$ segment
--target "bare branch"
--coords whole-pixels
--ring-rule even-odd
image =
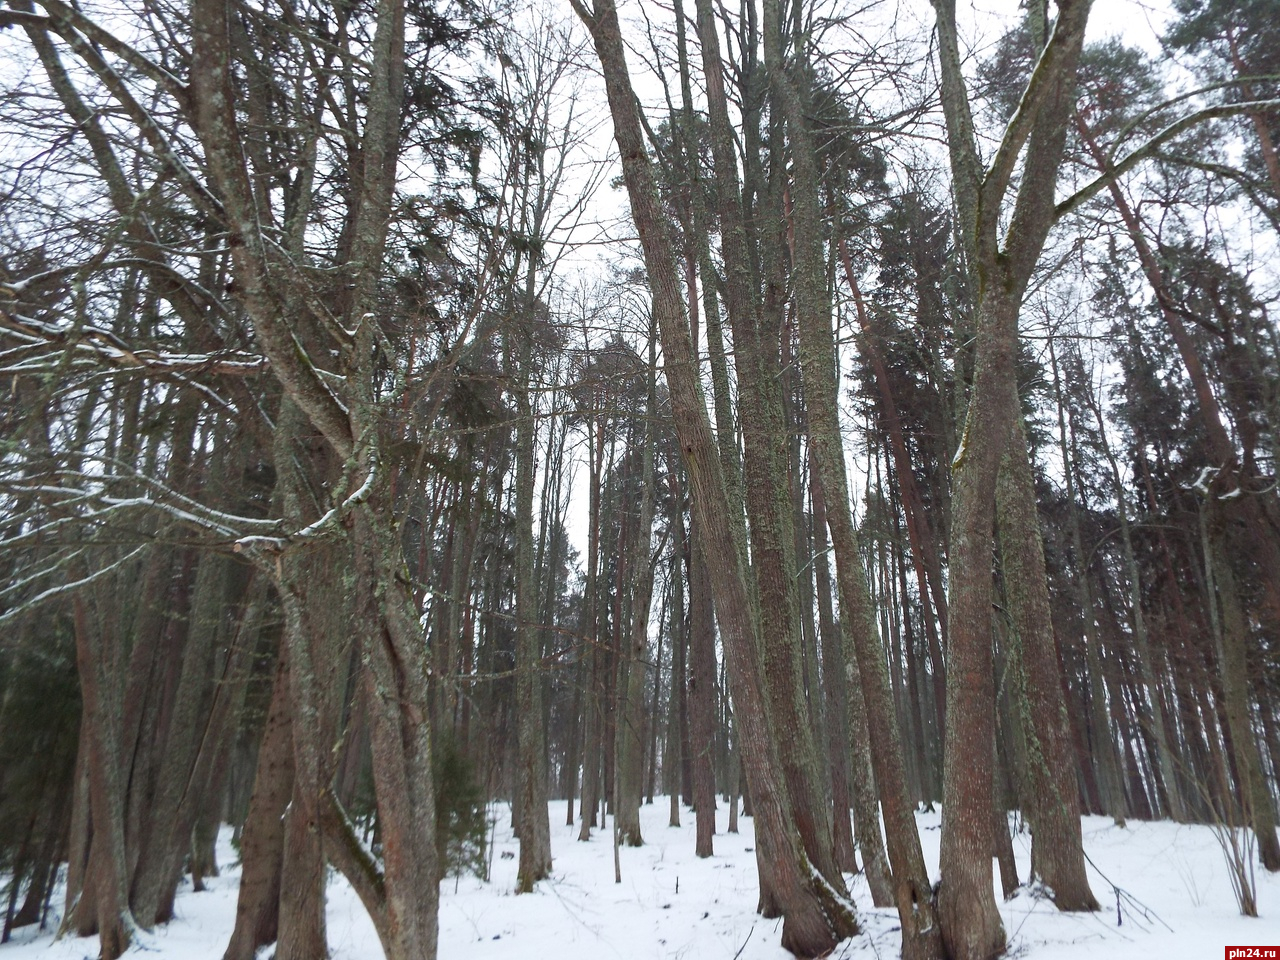
[[[1154,155],[1160,146],[1182,133],[1207,120],[1233,116],[1253,110],[1274,109],[1280,107],[1280,99],[1265,99],[1229,104],[1220,104],[1200,109],[1170,124],[1089,183],[1056,205],[1054,212],[1055,221],[1078,208],[1106,187],[1108,183],[1124,175],[1145,160]]]

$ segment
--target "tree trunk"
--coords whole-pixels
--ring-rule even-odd
[[[843,624],[829,623],[830,635],[824,639],[824,654],[831,658],[826,671],[827,681],[841,691],[837,707],[845,732],[845,750],[838,762],[833,759],[833,770],[842,769],[847,780],[851,778],[852,790],[835,785],[833,796],[844,795],[843,808],[838,801],[835,807],[836,818],[848,828],[848,810],[851,802],[856,829],[855,846],[861,854],[863,869],[875,907],[898,905],[893,878],[881,833],[878,783],[874,773],[873,751],[863,682],[857,652]],[[826,553],[827,509],[816,469],[810,477],[813,494],[815,534],[815,559],[821,583],[827,584],[825,597],[819,596],[820,619],[831,619],[830,574]],[[825,647],[829,641],[831,648],[828,652]]]
[[[541,647],[534,579],[533,509],[535,456],[535,425],[528,383],[532,358],[530,333],[517,330],[516,378],[521,381],[515,392],[516,424],[516,474],[515,497],[516,533],[516,671],[517,777],[516,788],[520,793],[516,833],[520,840],[517,893],[532,892],[536,883],[549,876],[552,864],[546,774],[544,767],[545,746],[542,702]]]
[[[425,651],[408,587],[397,578],[401,566],[399,541],[385,519],[394,516],[386,490],[375,488],[368,503],[355,512],[353,530],[357,577],[362,586],[357,609],[374,628],[366,635],[363,677],[370,716],[372,767],[382,845],[381,884],[376,885],[381,910],[371,910],[387,960],[434,960],[437,940],[440,866],[438,862]],[[349,831],[335,837],[339,824],[325,816],[326,850],[334,849],[334,862],[353,885],[368,909],[374,899],[367,890],[367,869],[355,869],[346,854],[352,849]],[[327,810],[335,803],[331,790],[325,796]]]
[[[1258,845],[1259,856],[1267,871],[1280,870],[1280,844],[1277,840],[1275,808],[1266,781],[1251,716],[1246,649],[1247,645],[1247,628],[1229,555],[1224,545],[1227,537],[1217,505],[1211,502],[1208,506],[1207,562],[1211,571],[1211,589],[1215,589],[1220,612],[1219,657],[1224,703],[1238,783],[1240,804],[1248,814]]]
[[[718,195],[725,273],[724,298],[733,334],[739,380],[752,382],[752,389],[738,392],[738,411],[744,446],[743,485],[749,520],[749,536],[760,631],[763,677],[772,726],[790,748],[780,757],[794,818],[810,861],[838,892],[845,884],[836,864],[832,847],[830,810],[813,730],[806,707],[790,479],[787,474],[780,341],[784,283],[780,280],[783,252],[779,237],[764,230],[749,237],[722,79],[722,64],[709,0],[696,4],[707,88],[711,146]],[[758,279],[753,275],[753,240],[771,273],[762,308]],[[781,206],[781,182],[770,187],[771,200]],[[752,170],[759,165],[749,162],[747,180],[759,188]]]
[[[124,798],[121,784],[120,747],[121,706],[111,694],[112,685],[104,675],[104,668],[116,659],[102,642],[101,633],[91,621],[82,598],[78,593],[73,599],[76,646],[84,714],[87,730],[89,790],[94,832],[91,854],[96,883],[96,912],[100,946],[100,960],[115,960],[128,949],[137,929],[128,901],[129,874],[126,859],[124,831]]]
[[[924,610],[924,626],[934,670],[935,699],[941,722],[945,722],[945,673],[941,651],[946,645],[947,606],[942,584],[942,566],[937,537],[927,516],[911,465],[900,418],[885,364],[875,342],[876,338],[855,273],[846,238],[839,239],[842,266],[854,300],[855,314],[863,334],[859,345],[871,363],[876,383],[878,400],[888,433],[888,441],[900,492],[920,600]]]
[[[974,384],[961,446],[952,465],[953,491],[950,554],[949,636],[944,764],[944,825],[941,839],[938,908],[946,950],[953,960],[988,960],[1002,952],[1007,939],[995,902],[991,876],[994,691],[992,653],[992,556],[995,494],[999,466],[1010,431],[1004,414],[1017,400],[1013,368],[1017,303],[990,299],[980,307],[974,365]]]
[[[325,892],[327,877],[324,852],[321,843],[319,816],[315,809],[317,802],[303,782],[295,777],[291,797],[283,817],[283,839],[276,955],[280,960],[317,960],[328,956],[325,916]],[[296,722],[293,726],[295,739],[297,735]]]
[[[132,902],[134,910],[148,922],[163,922],[170,918],[161,909],[167,879],[178,870],[189,845],[193,820],[179,815],[179,807],[195,767],[200,744],[200,730],[211,692],[215,637],[218,619],[227,603],[229,560],[212,553],[201,556],[197,565],[180,672],[167,731],[160,753],[155,792],[145,816],[138,867],[133,878]],[[182,812],[191,813],[193,806],[189,801]]]
[[[651,557],[655,494],[654,451],[654,421],[657,415],[656,385],[656,331],[650,330],[649,395],[640,471],[641,496],[635,536],[631,543],[630,584],[631,613],[630,632],[621,673],[625,683],[620,680],[620,710],[618,714],[615,753],[616,759],[617,797],[615,809],[615,828],[619,841],[631,846],[641,846],[643,842],[639,817],[644,749],[644,696],[648,654],[648,632],[656,559]]]
[[[1043,881],[1059,911],[1096,911],[1100,906],[1091,891],[1085,871],[1077,787],[1056,650],[1031,466],[1020,411],[1010,411],[1006,419],[1014,424],[1003,459],[997,491],[1000,548],[1006,588],[1021,654],[1019,716],[1027,742],[1027,774],[1031,797],[1035,798],[1032,810],[1032,878]],[[1088,573],[1082,569],[1077,574],[1082,580]],[[1074,486],[1068,480],[1068,497]]]
[[[712,857],[716,807],[714,774],[712,763],[714,740],[716,668],[713,605],[706,564],[695,530],[692,537],[692,551],[690,597],[690,664],[688,689],[694,804],[696,823],[695,853],[699,858]]]
[[[574,0],[574,9],[590,29],[602,67],[628,194],[643,248],[665,359],[675,425],[689,477],[693,510],[706,554],[720,559],[711,569],[716,611],[723,638],[757,817],[757,862],[761,874],[762,904],[770,914],[783,916],[782,946],[799,956],[814,957],[825,953],[858,928],[852,907],[814,875],[795,834],[787,794],[778,779],[777,747],[766,718],[752,605],[740,553],[732,530],[732,511],[697,372],[695,355],[684,318],[673,247],[667,234],[652,168],[646,154],[613,0],[598,0],[592,12]]]
[[[1168,712],[1164,703],[1163,692],[1156,678],[1143,604],[1143,586],[1133,544],[1129,515],[1130,508],[1121,478],[1120,470],[1107,437],[1101,408],[1091,390],[1085,390],[1085,400],[1094,416],[1102,449],[1109,466],[1111,479],[1114,485],[1124,553],[1130,584],[1130,609],[1136,653],[1151,711],[1150,729],[1157,746],[1157,762],[1165,802],[1170,815],[1176,822],[1187,822],[1187,812],[1178,774],[1181,763],[1172,748],[1169,733]],[[1056,359],[1054,366],[1055,391],[1057,387]]]
[[[309,599],[306,591],[299,595],[297,585],[302,577],[316,576],[321,595],[327,593],[323,576],[324,560],[290,570],[299,558],[285,558],[281,596],[285,614],[283,642],[288,663],[292,707],[291,730],[295,770],[289,802],[284,811],[277,947],[282,960],[310,960],[327,957],[324,899],[326,875],[320,828],[320,795],[331,775],[328,760],[334,735],[328,701],[329,689],[322,689],[325,664],[332,651],[328,649],[326,630],[302,612]],[[278,435],[288,431],[282,414]]]
[[[985,171],[978,155],[969,97],[961,65],[954,0],[932,0],[937,14],[942,95],[962,243],[976,306],[972,388],[962,438],[952,463],[952,502],[944,792],[946,814],[941,841],[938,907],[944,942],[953,960],[986,960],[1003,951],[1007,939],[995,904],[991,873],[991,826],[994,726],[991,601],[993,528],[997,481],[1007,445],[1016,434],[1018,318],[1022,298],[1055,217],[1054,192],[1074,96],[1075,76],[1089,11],[1089,0],[1059,0],[1059,15],[999,147]],[[1009,220],[1001,221],[1020,158],[1022,169]],[[1025,458],[1024,450],[1010,455]]]
[[[235,731],[241,719],[256,647],[260,639],[262,616],[266,598],[266,581],[250,570],[245,582],[239,586],[245,597],[239,620],[230,636],[222,629],[216,639],[218,647],[227,646],[220,672],[213,663],[209,665],[214,675],[214,687],[191,767],[185,778],[181,798],[174,813],[173,836],[182,842],[174,851],[161,893],[158,915],[165,920],[172,918],[174,901],[183,870],[183,854],[190,850],[193,886],[200,890],[202,876],[217,876],[215,846],[226,790]]]
[[[669,574],[672,595],[669,610],[669,631],[671,635],[671,682],[669,690],[663,766],[663,778],[669,801],[669,826],[680,827],[680,818],[683,757],[680,717],[680,709],[687,680],[686,653],[690,645],[690,638],[686,636],[684,575],[682,567],[687,567],[690,584],[690,610],[688,634],[697,628],[693,581],[695,540],[684,531],[683,496],[677,495],[681,487],[672,471],[672,495],[670,499],[669,528],[676,531],[677,542],[672,552]]]
[[[291,689],[289,685],[288,660],[283,651],[275,670],[275,679],[260,748],[257,752],[257,772],[241,838],[241,879],[236,905],[236,924],[222,960],[253,960],[259,948],[275,942],[280,913],[280,870],[284,861],[284,812],[293,793],[293,746]]]
[[[587,570],[584,591],[587,611],[585,632],[590,641],[585,653],[582,734],[582,782],[580,808],[581,824],[578,841],[589,841],[591,828],[595,827],[599,800],[600,688],[599,612],[600,504],[602,475],[604,427],[600,420],[590,425],[589,450],[591,465],[589,485],[589,520]]]
[[[845,654],[860,681],[876,781],[883,810],[894,896],[902,926],[904,957],[908,960],[927,960],[941,955],[942,945],[934,919],[931,892],[909,796],[889,678],[852,520],[839,421],[836,379],[837,363],[826,289],[821,223],[817,191],[820,178],[800,92],[787,76],[782,62],[780,14],[775,0],[766,0],[765,51],[773,89],[788,124],[795,174],[791,185],[796,244],[795,277],[801,360],[810,429],[810,460],[821,489],[834,551],[844,634],[853,649]],[[873,816],[858,825],[869,875],[876,867],[879,829]],[[855,715],[854,743],[862,740]]]
[[[852,801],[850,787],[850,760],[865,765],[858,773],[858,781],[869,782],[871,778],[869,756],[863,746],[858,746],[858,756],[851,756],[854,748],[850,738],[848,717],[850,690],[845,668],[843,643],[834,620],[831,577],[829,569],[825,510],[819,486],[811,473],[811,489],[813,536],[813,558],[816,580],[816,602],[822,661],[822,673],[826,711],[828,751],[830,757],[833,809],[833,847],[841,871],[851,873],[858,869],[850,820]],[[882,907],[893,903],[887,885],[880,896],[885,896],[883,904],[877,900],[876,887],[872,886],[873,902]],[[868,882],[874,874],[867,872]]]

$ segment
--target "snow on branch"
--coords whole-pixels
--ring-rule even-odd
[[[346,498],[328,510],[316,520],[293,533],[280,536],[251,535],[238,539],[232,548],[238,553],[257,553],[278,556],[287,549],[322,539],[335,532],[355,508],[367,501],[373,490],[377,475],[377,460],[373,459],[360,486]]]
[[[80,324],[64,327],[0,309],[0,326],[30,346],[43,343],[61,348],[73,348],[79,356],[90,358],[103,365],[119,368],[141,369],[158,374],[173,375],[212,374],[238,376],[252,376],[266,371],[270,365],[267,358],[247,352],[230,350],[204,354],[177,354],[131,347],[112,332],[92,325]],[[23,360],[23,373],[32,361]],[[5,369],[0,372],[20,372]],[[0,353],[0,362],[6,356]]]
[[[124,565],[147,549],[150,544],[144,544],[135,548],[114,562],[78,580],[60,584],[50,588],[22,603],[0,613],[0,624],[4,624],[37,606],[64,594],[75,591],[92,583],[109,573]]]
[[[152,511],[176,521],[184,526],[214,534],[222,540],[239,540],[252,530],[261,533],[280,531],[280,522],[227,513],[201,504],[170,489],[155,479],[138,475],[121,478],[93,478],[93,485],[75,486],[65,483],[0,483],[0,489],[7,493],[37,497],[51,507],[67,514],[2,542],[8,547],[21,545],[46,536],[51,531],[68,524],[99,523],[117,514],[135,511]],[[154,495],[113,496],[108,489],[111,482],[143,483],[152,489]],[[74,476],[82,483],[90,478]]]

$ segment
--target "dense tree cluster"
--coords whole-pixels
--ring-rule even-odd
[[[768,0],[732,10],[705,0],[624,20],[612,0],[512,9],[463,0],[211,0],[88,7],[55,0],[10,0],[0,18],[0,375],[0,869],[5,936],[57,914],[66,934],[98,935],[104,960],[171,915],[178,885],[215,874],[218,827],[232,826],[243,872],[228,959],[325,957],[324,890],[330,865],[355,888],[390,960],[435,957],[439,880],[453,871],[486,873],[489,802],[507,800],[520,843],[519,891],[551,875],[549,803],[564,802],[568,824],[640,846],[640,805],[666,792],[673,822],[693,813],[699,856],[713,856],[716,804],[754,819],[762,914],[780,918],[783,947],[818,957],[860,929],[846,876],[863,870],[876,905],[897,908],[907,960],[987,960],[1005,949],[991,861],[1006,893],[1039,883],[1060,911],[1098,910],[1085,869],[1080,813],[1213,824],[1222,839],[1241,912],[1255,914],[1253,864],[1280,871],[1275,808],[1280,767],[1280,160],[1280,8],[1274,0],[1176,0],[1165,38],[1178,72],[1115,39],[1086,44],[1089,0],[1028,0],[997,42],[971,56],[952,0],[933,0],[930,42],[895,38],[883,12]],[[927,873],[914,812],[943,804],[940,877]],[[1031,831],[1031,877],[1017,876],[1009,830]]]

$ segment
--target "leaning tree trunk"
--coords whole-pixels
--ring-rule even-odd
[[[911,465],[900,417],[890,384],[888,371],[878,348],[846,239],[841,236],[838,241],[841,262],[854,302],[855,314],[862,332],[861,349],[871,364],[876,384],[880,411],[883,418],[906,521],[910,550],[922,608],[922,617],[931,665],[935,709],[941,723],[945,721],[945,670],[942,652],[947,643],[946,632],[947,606],[942,584],[942,563],[939,544],[927,517]]]
[[[381,864],[372,859],[357,836],[333,789],[325,786],[317,803],[326,856],[351,884],[370,915],[387,960],[433,960],[438,936],[439,864],[436,843],[435,800],[432,782],[426,652],[408,585],[399,578],[402,562],[399,538],[384,518],[391,517],[389,483],[371,477],[369,498],[352,511],[352,543],[357,590],[354,619],[364,625],[360,635],[363,692],[368,713],[373,780],[381,840]]]
[[[810,429],[810,457],[823,497],[835,557],[844,632],[856,651],[856,668],[861,687],[875,776],[883,809],[895,900],[902,926],[904,956],[911,960],[939,957],[943,949],[933,914],[931,891],[909,794],[889,679],[852,519],[838,415],[835,348],[827,300],[816,158],[799,88],[787,75],[782,59],[780,14],[776,2],[765,3],[765,52],[774,93],[787,121],[795,173],[791,185],[796,252],[794,271],[800,334],[800,355]],[[870,853],[878,846],[865,834],[876,828],[860,822],[860,831]],[[876,869],[875,858],[869,858],[868,870]]]
[[[731,507],[700,384],[696,357],[685,320],[673,245],[667,233],[652,166],[644,148],[637,107],[626,66],[620,27],[612,0],[598,0],[593,11],[573,0],[574,9],[590,30],[603,71],[626,187],[644,252],[655,316],[658,321],[675,426],[689,476],[693,510],[706,554],[720,559],[712,568],[712,589],[724,644],[756,815],[757,863],[776,910],[783,916],[782,946],[802,957],[823,955],[858,928],[852,907],[813,872],[794,830],[788,798],[778,776],[777,745],[766,717],[751,599],[732,525]]]
[[[789,746],[780,759],[797,827],[810,860],[835,889],[843,892],[844,882],[834,858],[829,800],[823,782],[814,730],[805,705],[799,601],[791,488],[785,461],[786,424],[782,396],[783,373],[779,348],[785,282],[781,279],[783,251],[779,236],[762,232],[753,235],[745,214],[725,91],[716,25],[709,0],[698,0],[696,7],[707,89],[711,147],[718,198],[725,269],[724,299],[733,333],[739,379],[752,388],[738,393],[739,420],[743,438],[743,490],[748,511],[751,564],[757,594],[762,663],[771,724]],[[752,268],[756,251],[766,260],[771,275],[761,307],[760,284]],[[782,207],[781,182],[769,186],[771,200]],[[747,177],[751,179],[758,164],[749,163]]]

